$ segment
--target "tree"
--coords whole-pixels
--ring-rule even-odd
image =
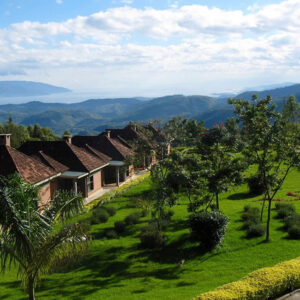
[[[205,179],[202,175],[203,171],[203,164],[199,155],[195,153],[190,153],[182,151],[173,151],[170,156],[171,163],[169,163],[169,168],[166,179],[165,185],[169,186],[175,193],[181,192],[185,193],[188,199],[189,203],[188,210],[194,212],[201,206],[207,203],[207,187]]]
[[[12,134],[11,135],[11,146],[15,148],[16,148],[20,147],[22,143],[26,142],[29,138],[29,135],[27,130],[25,126],[16,124],[11,121],[8,121],[8,122],[4,124],[3,129],[4,133]]]
[[[169,142],[172,142],[172,146],[176,147],[181,146],[185,146],[186,142],[186,123],[189,121],[181,116],[176,116],[178,117],[174,117],[167,122],[164,126],[164,132],[165,132]]]
[[[33,134],[32,137],[34,138],[41,139],[43,138],[43,134],[41,126],[37,123],[34,126],[33,130]]]
[[[298,125],[294,119],[297,114],[297,109],[299,114],[299,106],[295,105],[295,98],[291,97],[284,107],[283,112],[277,112],[270,96],[264,99],[259,100],[255,94],[251,102],[241,99],[229,99],[229,103],[234,105],[237,121],[241,123],[241,133],[245,146],[243,150],[244,156],[249,162],[258,166],[258,174],[261,179],[268,206],[268,211],[266,229],[266,242],[270,237],[270,231],[271,209],[272,201],[285,180],[290,170],[295,166],[299,166],[300,160],[300,155],[299,151],[300,143],[300,131]]]
[[[71,135],[71,132],[69,130],[65,130],[62,136],[63,137],[65,135]]]
[[[227,191],[230,186],[241,184],[243,180],[242,173],[246,166],[241,158],[236,153],[239,146],[238,139],[231,127],[230,130],[222,123],[215,125],[213,128],[203,131],[201,139],[198,145],[197,150],[201,157],[202,163],[202,176],[206,181],[207,189],[211,195],[211,201],[215,199],[217,209],[219,209],[219,197],[220,193]],[[232,125],[232,121],[228,123]]]
[[[189,120],[180,116],[178,116],[171,119],[165,124],[163,129],[167,138],[168,142],[171,142],[173,147],[189,146],[193,146],[199,138],[204,127],[203,121],[199,123],[195,120]]]
[[[37,210],[39,198],[38,195],[38,188],[25,182],[16,174],[9,179],[1,178],[0,187],[0,205],[1,209],[0,220],[0,267],[3,272],[13,263],[18,266],[18,273],[21,277],[23,285],[27,290],[30,300],[35,299],[35,288],[41,274],[48,272],[51,268],[59,263],[61,259],[71,262],[74,258],[76,259],[86,249],[89,240],[86,228],[78,224],[56,226],[58,221],[64,221],[81,211],[83,207],[83,200],[81,196],[76,196],[63,192],[62,194],[58,193],[49,208],[45,207],[42,213]]]
[[[153,206],[152,219],[156,222],[158,231],[161,232],[162,228],[161,224],[165,217],[165,211],[166,207],[173,207],[176,203],[177,197],[173,189],[168,182],[168,176],[170,169],[171,160],[165,159],[164,161],[160,161],[158,164],[154,165],[151,169],[151,179],[153,183],[152,196],[151,198],[153,202]]]

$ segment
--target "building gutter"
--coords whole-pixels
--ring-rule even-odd
[[[57,178],[57,177],[61,176],[61,173],[59,173],[46,179],[42,181],[35,183],[34,186],[39,186],[52,180],[53,179]]]
[[[109,166],[109,163],[106,164],[93,170],[88,173],[89,175],[96,172],[97,171],[102,169],[107,166]]]

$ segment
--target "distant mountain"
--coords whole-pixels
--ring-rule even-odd
[[[272,84],[268,85],[264,85],[252,87],[245,88],[240,92],[253,91],[259,91],[270,90],[284,87],[288,87],[296,84],[297,83],[288,82],[284,82],[286,83]]]
[[[251,100],[254,94],[258,94],[258,98],[265,98],[268,94],[272,96],[273,100],[276,104],[278,110],[282,109],[285,101],[287,100],[289,96],[294,95],[299,101],[300,97],[300,84],[294,84],[294,85],[287,87],[278,88],[269,90],[261,91],[249,91],[239,94],[233,98],[240,98],[244,99]],[[223,105],[223,107],[215,107],[212,109],[206,111],[199,114],[195,114],[192,118],[198,121],[204,121],[206,127],[211,127],[214,123],[225,122],[229,117],[233,117],[234,115],[233,107],[229,105]],[[219,99],[224,101],[226,99]]]
[[[70,90],[62,87],[59,87],[43,83],[38,82],[26,81],[0,81],[0,97],[19,97],[34,96],[49,95],[53,94],[60,93],[70,92]]]
[[[234,115],[233,107],[228,105],[222,109],[217,109],[210,110],[200,114],[195,115],[191,118],[196,120],[199,122],[203,120],[206,127],[211,127],[215,124],[219,124],[221,122],[225,123],[225,122],[229,117],[233,117]]]
[[[46,103],[34,101],[23,104],[14,104],[0,105],[0,123],[6,122],[9,116],[13,117],[13,121],[27,126],[37,123],[50,128],[60,135],[67,129],[74,134],[96,134],[107,128],[114,128],[123,126],[130,121],[147,121],[155,119],[166,121],[174,116],[182,115],[187,118],[194,119],[199,121],[203,120],[208,127],[221,121],[225,122],[228,117],[233,116],[233,107],[227,104],[227,98],[217,98],[205,96],[195,96],[174,95],[150,99],[140,98],[92,99],[74,104],[52,103]],[[300,100],[300,84],[296,84],[288,87],[278,88],[272,90],[258,91],[250,91],[242,93],[237,96],[246,99],[251,99],[252,95],[258,93],[260,98],[271,94],[279,109],[281,109],[284,102],[290,95],[294,95]]]
[[[300,96],[300,84],[295,84],[290,86],[273,89],[266,90],[262,91],[247,91],[240,94],[235,97],[237,98],[241,98],[245,99],[250,100],[254,94],[258,94],[258,98],[263,98],[269,95],[271,95],[274,99],[283,98],[287,98],[291,95],[292,95],[296,96],[299,100]]]
[[[27,117],[23,119],[20,123],[26,126],[31,125],[38,123],[43,127],[47,127],[51,128],[54,132],[58,134],[62,134],[64,130],[68,129],[75,133],[83,129],[83,128],[88,131],[93,132],[93,128],[95,128],[99,123],[103,121],[101,118],[85,111],[79,110],[71,110],[69,111],[66,110],[62,111],[46,111],[38,114],[34,114]]]
[[[190,117],[196,112],[203,112],[217,105],[218,100],[214,98],[206,96],[194,96],[175,95],[171,96],[168,96],[156,98],[148,101],[134,111],[133,113],[126,116],[126,119],[136,121],[155,119],[159,119],[164,120],[168,119],[173,116],[181,115],[186,117]]]

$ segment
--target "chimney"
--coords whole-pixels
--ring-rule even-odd
[[[11,146],[11,138],[10,140],[11,134],[0,134],[0,145]]]
[[[64,135],[63,138],[64,141],[70,144],[72,144],[72,135]]]
[[[106,135],[109,139],[111,136],[111,134],[110,136],[111,132],[110,130],[106,130]]]

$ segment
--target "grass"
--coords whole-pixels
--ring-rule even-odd
[[[94,225],[90,228],[95,238],[87,256],[76,266],[69,270],[44,276],[37,293],[37,299],[133,299],[190,299],[202,293],[213,289],[218,286],[240,279],[248,273],[260,268],[273,265],[299,256],[300,250],[300,242],[288,239],[281,220],[275,218],[276,212],[272,210],[271,235],[270,243],[265,243],[263,238],[246,239],[242,226],[241,215],[244,205],[249,204],[260,208],[262,196],[248,198],[246,184],[221,195],[220,208],[231,219],[223,247],[210,253],[201,253],[197,244],[189,239],[189,230],[187,224],[187,200],[182,196],[177,206],[173,208],[175,212],[167,232],[168,240],[167,246],[161,251],[145,250],[140,248],[139,232],[141,227],[145,225],[149,217],[142,218],[139,224],[130,226],[127,232],[118,239],[105,239],[101,238],[103,231],[107,228],[113,228],[115,220],[123,220],[131,213],[139,210],[134,207],[134,199],[145,197],[145,193],[151,189],[150,178],[116,198],[108,205],[117,207],[117,213],[104,224]],[[15,269],[4,275],[0,275],[0,299],[27,299],[20,286],[20,282],[17,278]],[[288,191],[294,193],[300,191],[300,172],[295,170],[289,174],[282,188],[276,196],[277,199],[295,200],[295,197],[287,196]],[[296,211],[300,214],[300,200],[291,202],[296,206]],[[178,263],[181,259],[185,259],[184,265],[179,268]],[[92,212],[80,216],[80,219],[87,218]]]

